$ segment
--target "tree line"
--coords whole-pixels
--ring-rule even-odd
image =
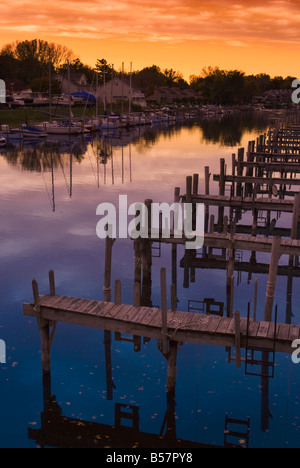
[[[104,58],[98,59],[94,67],[85,64],[69,49],[65,46],[38,39],[13,42],[3,46],[0,52],[0,78],[6,81],[8,91],[13,86],[28,86],[34,91],[47,92],[49,87],[49,66],[53,77],[55,73],[66,73],[68,61],[71,73],[84,73],[90,83],[95,83],[95,72],[98,72],[99,85],[103,84],[105,78],[107,82],[115,76],[129,81],[130,73],[119,68],[118,70]],[[215,104],[234,104],[251,102],[254,96],[261,95],[266,91],[273,89],[280,90],[291,89],[291,84],[296,77],[285,77],[277,76],[272,78],[269,74],[262,73],[257,75],[247,75],[241,70],[223,70],[217,67],[203,68],[199,75],[191,75],[188,82],[184,78],[181,72],[171,69],[163,69],[156,65],[152,65],[131,73],[132,84],[142,90],[149,97],[154,91],[156,87],[177,87],[181,89],[186,89],[190,88],[200,93],[203,102]],[[53,80],[52,85],[52,91],[59,93],[59,84]]]

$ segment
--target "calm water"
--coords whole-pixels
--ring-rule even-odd
[[[204,166],[209,166],[212,173],[219,172],[219,159],[223,156],[231,169],[231,155],[239,147],[244,147],[266,129],[268,122],[264,116],[227,117],[223,122],[209,121],[167,128],[149,128],[115,137],[77,139],[70,144],[54,140],[40,144],[0,150],[1,272],[1,297],[0,338],[7,344],[7,365],[0,365],[0,392],[1,402],[0,447],[38,447],[33,431],[41,428],[41,414],[44,410],[39,331],[35,321],[23,316],[22,303],[32,301],[31,282],[34,277],[39,283],[40,293],[48,293],[48,270],[55,270],[58,294],[103,300],[104,242],[96,237],[96,208],[101,201],[117,203],[119,194],[127,194],[129,203],[150,198],[158,202],[172,202],[175,185],[185,191],[185,176],[200,173],[200,191],[204,189]],[[177,438],[205,444],[224,445],[225,414],[233,418],[250,421],[250,447],[299,447],[300,411],[298,388],[300,384],[300,368],[292,363],[289,355],[276,354],[274,379],[246,375],[244,365],[237,371],[234,361],[228,363],[228,354],[224,347],[184,344],[178,350],[175,415],[169,412]],[[167,363],[154,340],[142,342],[140,352],[134,352],[133,343],[115,340],[113,333],[111,345],[104,346],[104,331],[58,323],[51,354],[52,391],[64,417],[74,419],[78,431],[74,437],[74,445],[82,439],[80,421],[89,421],[99,425],[90,440],[105,437],[106,431],[101,425],[114,426],[116,405],[124,404],[139,408],[139,430],[144,433],[160,435],[167,408],[172,409],[173,401],[167,401],[166,390]],[[209,297],[226,304],[226,270],[197,270],[195,282],[183,288],[184,273],[179,264],[184,253],[179,247],[177,272],[179,309],[187,310],[189,299],[200,300]],[[117,240],[113,248],[112,281],[122,280],[122,302],[133,303],[134,250],[131,240]],[[248,301],[253,301],[255,277],[259,278],[259,303],[258,318],[262,320],[267,275],[255,275],[248,281],[248,273],[235,274],[236,290],[234,305],[245,317]],[[171,284],[171,249],[163,245],[160,258],[153,258],[152,303],[160,305],[159,271],[161,267],[167,267],[168,283]],[[286,322],[287,277],[278,277],[276,292],[280,322]],[[298,309],[300,290],[299,278],[293,278],[292,323],[299,323]],[[113,397],[109,399],[106,375],[105,350],[111,349]],[[290,216],[282,216],[276,225],[290,228]],[[65,433],[62,421],[58,418],[54,430],[56,434]],[[268,263],[268,256],[258,256],[259,261]],[[142,439],[136,434],[136,444],[143,446]],[[217,193],[218,185],[211,183],[212,192]],[[244,251],[243,261],[249,261],[249,255]],[[53,439],[44,445],[59,445]],[[287,265],[287,258],[281,258],[281,263]]]

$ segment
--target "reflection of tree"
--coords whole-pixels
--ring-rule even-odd
[[[203,137],[204,141],[211,143],[219,144],[223,146],[231,146],[231,147],[239,145],[245,132],[250,132],[259,128],[262,132],[266,130],[269,123],[267,118],[264,114],[256,113],[242,113],[237,115],[233,115],[225,117],[220,120],[203,120],[199,122],[199,124],[203,132]]]
[[[1,149],[2,156],[4,156],[8,163],[14,166],[19,165],[25,170],[40,172],[46,172],[63,165],[69,163],[70,153],[80,162],[83,160],[84,148],[79,144],[70,144],[70,148],[67,147],[62,143],[47,142],[35,145],[25,145],[21,144],[16,146],[12,145],[5,149]]]
[[[90,144],[95,156],[99,158],[99,163],[105,165],[107,162],[112,156],[112,146],[106,138],[94,138]]]
[[[182,125],[178,127],[167,127],[169,126],[163,127],[164,126],[151,127],[146,130],[134,144],[138,153],[142,153],[147,151],[155,146],[159,139],[170,139],[174,134],[179,132],[182,127]]]

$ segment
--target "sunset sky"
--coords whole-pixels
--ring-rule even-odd
[[[211,65],[227,69],[237,68],[244,71],[248,74],[266,72],[272,75],[292,75],[300,78],[300,0],[236,0],[142,0],[53,0],[46,2],[31,0],[2,0],[0,6],[0,46],[13,41],[38,38],[68,46],[85,63],[94,66],[98,58],[104,58],[118,70],[124,61],[127,71],[132,61],[135,70],[155,64],[163,68],[172,68],[182,73],[187,80],[191,74],[200,74],[203,67]]]

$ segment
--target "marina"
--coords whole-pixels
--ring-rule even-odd
[[[150,127],[134,132],[109,135],[92,135],[66,142],[61,137],[13,149],[4,147],[1,160],[8,174],[23,166],[23,174],[33,177],[27,189],[33,195],[32,206],[24,209],[37,214],[29,216],[30,232],[36,232],[35,241],[39,254],[33,254],[25,222],[22,232],[30,243],[19,259],[25,261],[26,271],[20,266],[20,292],[10,313],[4,315],[2,336],[7,344],[7,366],[0,371],[8,378],[21,360],[28,359],[27,368],[35,367],[32,391],[38,404],[32,401],[22,418],[27,429],[18,431],[17,437],[22,445],[112,447],[123,436],[125,446],[189,448],[277,445],[287,444],[273,429],[288,399],[295,409],[286,422],[289,444],[297,446],[297,412],[295,388],[297,384],[297,366],[292,363],[293,341],[300,338],[297,311],[299,267],[298,210],[297,186],[289,182],[297,177],[292,165],[287,185],[264,181],[264,185],[237,180],[225,181],[224,194],[216,177],[222,175],[220,157],[225,160],[225,173],[242,144],[246,148],[249,140],[268,131],[275,120],[245,134],[236,148],[207,145],[200,121],[154,129]],[[164,238],[162,231],[158,239],[147,238],[139,243],[131,239],[99,240],[96,235],[96,206],[102,201],[117,202],[120,193],[127,193],[129,202],[147,200],[204,203],[206,210],[206,230],[201,251],[185,250],[185,239]],[[13,316],[21,319],[25,332],[26,352],[23,359],[12,347]],[[145,152],[160,175],[150,190],[145,184]],[[16,270],[4,256],[7,274],[2,286],[4,299],[14,288],[10,271]],[[38,206],[47,207],[44,217],[45,227],[57,230],[55,246],[38,221],[41,212]],[[178,160],[184,154],[190,163],[183,173],[177,174]],[[175,153],[171,172],[165,156],[171,149]],[[196,370],[196,385],[192,384],[186,367]],[[237,397],[242,387],[249,400]],[[278,397],[285,403],[276,407],[272,404]],[[76,373],[82,386],[72,383]],[[287,397],[284,382],[289,384],[291,389]],[[219,411],[211,413],[209,409],[216,405]],[[185,400],[183,390],[188,392],[190,401]],[[9,378],[2,389],[10,389]],[[200,386],[202,403],[198,403]],[[206,155],[199,164],[201,152]]]

